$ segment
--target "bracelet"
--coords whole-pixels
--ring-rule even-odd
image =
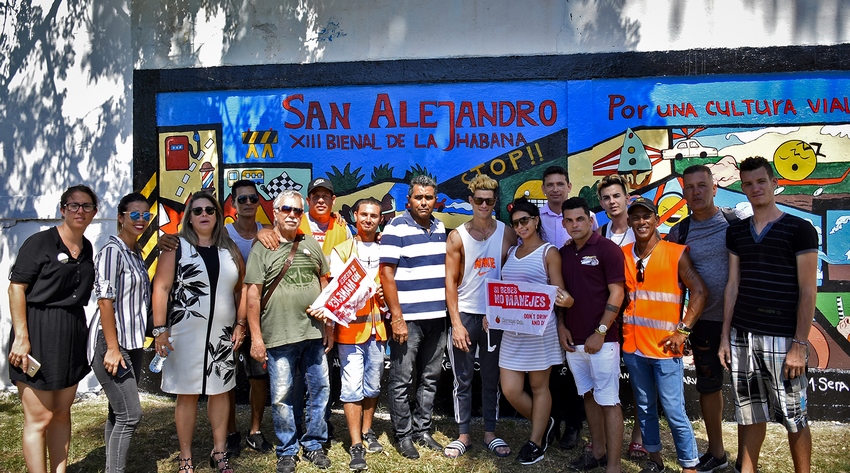
[[[798,345],[808,346],[808,341],[802,341],[795,338],[792,338],[792,342],[795,343],[800,344]]]
[[[677,332],[688,337],[690,337],[689,336],[691,332],[680,328],[677,328]]]
[[[391,325],[395,324],[399,322],[404,322],[404,319],[402,318],[398,318],[400,319],[396,319],[391,322]]]
[[[246,327],[247,323],[245,319],[241,319],[243,320],[238,320],[236,323],[236,325],[241,326],[244,328]]]

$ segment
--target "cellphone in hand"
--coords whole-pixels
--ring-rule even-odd
[[[37,373],[41,367],[41,363],[36,360],[35,358],[28,354],[28,366],[27,375],[30,377],[34,377]]]
[[[121,366],[121,364],[119,364],[117,368],[116,374],[115,377],[118,378],[122,378],[126,376],[127,374],[131,372],[131,368],[129,366],[125,367]]]

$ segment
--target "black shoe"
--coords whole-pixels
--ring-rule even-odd
[[[418,451],[415,446],[412,437],[405,437],[399,441],[397,445],[397,449],[402,456],[409,459],[418,459],[420,456]]]
[[[444,447],[431,436],[430,432],[425,432],[420,434],[416,438],[416,444],[420,446],[429,448],[435,451],[443,452]]]
[[[651,460],[647,460],[644,465],[643,469],[638,473],[662,473],[666,471],[663,464],[660,465]]]
[[[548,421],[546,429],[544,433],[541,447],[544,452],[552,442],[555,439],[552,437],[553,433],[553,428],[555,427],[555,423],[554,418],[550,417]]]
[[[592,451],[584,450],[579,458],[570,462],[570,468],[577,471],[587,471],[598,467],[607,465],[607,455],[604,454],[601,458],[598,459],[594,457]]]
[[[517,457],[518,462],[523,465],[530,465],[542,460],[544,456],[544,449],[530,440],[521,448],[521,449]]]
[[[366,451],[370,453],[379,453],[383,451],[383,448],[376,435],[372,429],[369,429],[368,431],[362,434],[362,439],[366,446]]]
[[[562,437],[560,439],[559,444],[559,448],[566,450],[570,450],[574,449],[577,445],[579,433],[579,430],[571,426],[567,426]]]
[[[331,465],[331,461],[322,448],[319,449],[308,451],[304,453],[304,458],[315,465],[318,469],[328,469]]]
[[[241,452],[241,435],[238,431],[227,434],[226,441],[226,448],[227,456],[231,459],[239,457]]]
[[[709,452],[707,452],[699,458],[699,462],[696,467],[697,472],[713,472],[717,470],[724,469],[728,466],[728,457],[726,453],[720,458],[716,458]]]
[[[350,470],[355,471],[360,471],[368,469],[368,467],[365,459],[366,451],[362,443],[351,446],[349,452],[351,459],[349,466]]]
[[[276,472],[279,473],[294,473],[296,468],[297,456],[282,456],[277,459]]]
[[[251,448],[261,453],[267,453],[272,449],[272,445],[267,441],[262,432],[250,433],[246,438],[246,444]]]

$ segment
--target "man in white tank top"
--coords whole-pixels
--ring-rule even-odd
[[[482,382],[482,414],[485,426],[484,443],[498,457],[511,455],[510,447],[494,434],[498,410],[499,384],[498,348],[502,333],[499,329],[485,332],[482,325],[486,310],[486,280],[501,280],[501,267],[508,249],[518,241],[513,229],[493,218],[498,182],[482,173],[471,180],[469,187],[472,194],[469,198],[473,213],[473,218],[450,233],[447,239],[446,274],[446,303],[452,324],[449,332],[448,349],[454,377],[454,402],[455,418],[459,428],[459,436],[445,448],[444,453],[448,458],[463,455],[471,444],[469,432],[472,404],[472,383],[476,353],[478,357]]]

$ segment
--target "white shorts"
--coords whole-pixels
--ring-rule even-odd
[[[591,355],[584,352],[584,345],[575,346],[576,352],[566,352],[566,359],[574,378],[579,396],[592,390],[594,399],[599,406],[612,406],[619,405],[620,347],[618,342],[604,342],[599,352]]]

